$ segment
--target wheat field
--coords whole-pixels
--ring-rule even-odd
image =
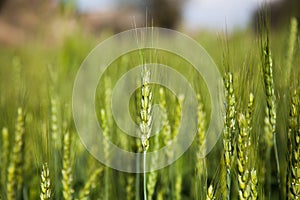
[[[93,199],[161,200],[214,199],[300,199],[300,71],[299,34],[297,20],[292,18],[290,23],[278,31],[269,31],[265,26],[256,32],[249,29],[227,35],[222,33],[216,36],[204,32],[193,37],[205,48],[215,61],[221,71],[224,81],[225,91],[221,91],[225,96],[224,127],[216,145],[205,158],[199,156],[200,146],[205,144],[205,135],[211,112],[209,95],[201,77],[195,76],[188,62],[169,53],[158,50],[154,59],[158,62],[175,68],[190,80],[193,87],[197,92],[198,107],[197,112],[198,122],[196,136],[192,145],[176,162],[160,170],[144,173],[125,173],[110,168],[97,161],[85,148],[80,141],[72,118],[72,89],[77,70],[87,54],[100,40],[94,36],[87,36],[79,31],[65,38],[62,47],[47,48],[41,44],[31,42],[18,49],[0,49],[0,105],[1,111],[0,126],[2,130],[0,143],[1,169],[0,199],[76,199],[80,200]],[[176,98],[167,88],[149,83],[147,67],[141,74],[142,86],[136,90],[130,101],[130,112],[136,123],[141,125],[141,138],[135,138],[124,134],[116,125],[109,106],[112,88],[123,73],[142,62],[140,52],[135,51],[120,57],[108,68],[100,82],[104,87],[97,89],[96,102],[97,115],[105,136],[123,149],[134,152],[150,152],[162,148],[176,137],[180,121],[182,98]],[[152,117],[151,107],[157,103],[162,111],[162,128],[158,134],[150,138],[149,134]],[[107,146],[99,144],[99,148],[103,148],[105,158],[109,159],[112,155]],[[142,56],[152,56],[146,49]],[[144,164],[154,165],[155,161]],[[171,152],[166,156],[173,156]]]

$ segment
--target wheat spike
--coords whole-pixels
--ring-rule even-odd
[[[228,72],[225,77],[225,95],[227,103],[226,110],[225,120],[225,124],[223,132],[223,140],[224,154],[224,158],[226,170],[226,199],[228,200],[230,199],[231,183],[231,167],[233,156],[233,135],[235,135],[236,129],[236,103],[233,85],[233,77],[232,73]]]
[[[249,156],[250,140],[249,129],[247,121],[244,115],[240,114],[238,123],[239,127],[239,132],[237,142],[237,163],[238,177],[239,195],[239,199],[247,199],[250,197],[251,193],[251,188],[249,183],[250,173],[248,169],[249,169]]]
[[[215,191],[214,190],[213,185],[210,185],[207,192],[206,200],[215,200],[216,199],[215,195]]]
[[[2,130],[2,141],[1,158],[1,182],[3,187],[6,183],[7,173],[6,169],[7,171],[9,156],[9,136],[8,129],[4,127]]]
[[[66,131],[63,138],[63,163],[62,176],[63,194],[63,198],[66,200],[72,200],[74,191],[72,187],[73,180],[71,162],[70,148],[71,142],[71,138],[69,131]]]
[[[206,197],[207,179],[206,159],[202,157],[206,153],[201,151],[205,150],[205,122],[206,124],[205,119],[206,115],[204,111],[203,104],[202,105],[200,94],[197,94],[198,104],[197,112],[198,118],[198,128],[196,138],[196,154],[197,152],[196,158],[197,156],[196,165],[196,185],[195,192],[196,190],[196,195],[202,197],[199,199],[203,199]]]
[[[104,172],[104,183],[105,181],[104,190],[105,188],[104,194],[104,198],[107,200],[109,199],[110,187],[109,179],[110,177],[110,169],[107,167],[105,167]],[[107,122],[107,118],[106,113],[104,109],[101,109],[100,113],[101,115],[101,119],[102,123],[101,124],[101,129],[102,127],[104,137],[108,140],[109,140],[109,131]],[[104,141],[103,145],[104,153],[104,157],[106,161],[109,161],[110,157],[109,150],[109,148],[106,141],[105,143]]]
[[[12,200],[17,198],[17,194],[18,188],[19,190],[22,185],[23,180],[22,173],[23,169],[22,164],[23,166],[23,160],[24,136],[25,132],[24,123],[24,116],[23,111],[20,107],[18,110],[17,124],[16,122],[15,140],[13,146],[10,163],[8,168],[7,185],[7,198],[8,200]]]
[[[250,178],[251,194],[251,199],[254,200],[258,199],[258,179],[256,170],[253,168],[250,173]]]
[[[141,140],[143,151],[147,151],[149,147],[149,138],[151,133],[152,115],[152,93],[149,83],[150,85],[150,72],[149,70],[145,65],[142,70],[142,82],[141,101],[141,108],[140,115],[141,119],[140,128],[142,134],[141,136]]]
[[[288,164],[287,185],[287,193],[288,199],[300,199],[300,170],[299,172],[300,166],[300,156],[299,158],[300,152],[300,121],[299,110],[300,108],[299,97],[296,90],[293,93],[291,104],[290,113],[289,125],[288,136],[288,157],[287,157],[289,165]]]
[[[47,163],[44,163],[42,167],[41,180],[41,186],[40,199],[43,200],[50,200],[51,198],[51,186],[50,175],[48,165]]]
[[[95,188],[98,181],[97,178],[102,174],[103,170],[102,166],[101,168],[98,169],[93,172],[93,173],[88,180],[84,186],[84,188],[79,192],[79,196],[78,200],[88,200],[89,198],[89,196],[91,192],[91,190]]]

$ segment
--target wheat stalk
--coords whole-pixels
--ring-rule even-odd
[[[276,100],[274,90],[273,69],[273,65],[270,47],[269,34],[269,29],[267,19],[266,21],[267,28],[266,31],[266,38],[264,42],[263,43],[263,39],[261,43],[262,57],[262,65],[264,85],[265,92],[267,105],[267,112],[268,122],[270,125],[270,130],[272,134],[272,138],[273,142],[267,141],[267,144],[272,144],[272,146],[268,146],[266,152],[269,154],[265,157],[268,159],[270,158],[270,153],[272,148],[274,147],[276,164],[277,172],[277,181],[279,189],[279,192],[281,192],[281,188],[280,169],[278,153],[277,147],[276,136]],[[267,193],[271,194],[270,193],[270,186],[271,182],[270,177],[270,173],[268,173],[267,178]]]
[[[151,134],[152,116],[152,92],[150,86],[150,72],[148,68],[144,64],[141,74],[142,78],[141,99],[141,109],[140,114],[141,120],[140,124],[141,136],[141,141],[143,152],[143,166],[144,170],[145,170],[146,166],[146,153],[149,147],[149,138]],[[147,200],[147,186],[146,175],[145,171],[144,171],[143,175],[144,175],[143,185],[144,195],[144,200]]]
[[[22,184],[23,180],[22,173],[23,175],[22,169],[23,171],[23,161],[24,137],[25,131],[24,116],[23,111],[20,107],[18,110],[18,114],[15,133],[15,139],[12,152],[11,157],[10,163],[8,168],[7,183],[7,198],[8,200],[12,200],[17,198],[17,192],[20,188]]]
[[[162,144],[163,142],[162,146],[168,146],[170,143],[172,138],[171,132],[171,128],[168,117],[166,103],[166,98],[165,93],[163,88],[160,88],[159,91],[160,100],[160,104],[162,119],[162,132],[161,130]],[[167,159],[171,158],[173,154],[173,152],[168,149],[167,154]]]
[[[3,187],[6,183],[7,173],[7,168],[9,157],[9,136],[8,129],[4,127],[2,130],[2,141],[1,158],[1,181]]]
[[[56,98],[51,98],[51,108],[50,106],[51,112],[51,116],[50,120],[51,124],[51,131],[52,141],[54,142],[54,146],[58,149],[60,144],[59,145],[60,141],[59,138],[60,138],[59,134],[58,117],[58,105]]]
[[[297,19],[293,17],[292,19],[291,17],[290,28],[290,32],[288,44],[288,48],[286,62],[286,70],[285,70],[287,74],[285,78],[286,82],[287,85],[288,83],[288,81],[291,76],[291,71],[293,59],[295,52],[295,46],[297,39],[298,26]]]
[[[239,199],[247,199],[250,197],[251,193],[251,188],[249,184],[248,184],[250,176],[250,173],[248,169],[249,161],[249,156],[250,140],[249,129],[247,121],[244,115],[240,113],[238,122],[239,128],[239,132],[237,140],[237,163],[238,177],[239,195]]]
[[[201,99],[200,94],[197,94],[198,104],[197,110],[198,122],[197,124],[198,128],[196,138],[196,151],[197,153],[196,158],[197,158],[196,165],[196,179],[197,177],[195,190],[197,200],[199,195],[200,199],[204,199],[206,197],[207,179],[206,159],[202,157],[206,153],[201,151],[205,150],[204,151],[206,150],[205,143],[205,125],[206,121],[205,119],[206,115],[204,111],[203,105]]]
[[[109,197],[110,189],[110,185],[109,181],[110,175],[110,169],[107,167],[105,167],[104,172],[104,183],[105,181],[104,190],[104,199],[109,200],[110,196]],[[109,138],[109,131],[108,126],[106,113],[104,109],[101,109],[100,113],[101,115],[101,119],[102,123],[101,124],[101,129],[102,127],[104,137],[108,140]],[[105,143],[104,141],[103,145],[104,153],[104,157],[106,161],[109,161],[110,157],[109,150],[109,148],[106,141]]]
[[[79,196],[78,200],[88,200],[89,198],[89,196],[91,192],[91,190],[95,188],[98,181],[98,177],[102,174],[103,170],[103,168],[101,167],[99,168],[93,172],[93,173],[88,180],[84,186],[84,188],[79,192]]]
[[[299,173],[300,165],[300,156],[299,158],[300,152],[300,121],[299,110],[300,108],[299,97],[296,90],[293,93],[291,104],[290,113],[289,125],[288,136],[288,160],[289,166],[288,164],[287,185],[287,198],[290,199],[300,199],[300,171]]]
[[[233,156],[233,139],[232,139],[235,134],[236,130],[236,103],[233,85],[233,77],[232,73],[228,72],[225,77],[225,95],[227,102],[225,120],[225,124],[223,134],[224,159],[225,163],[226,171],[226,199],[228,200],[230,199],[231,185],[231,167]]]
[[[141,139],[142,147],[144,152],[148,150],[149,146],[149,139],[151,131],[152,115],[152,94],[150,86],[150,73],[149,69],[145,66],[143,66],[142,73],[142,80],[141,99],[141,108],[140,115],[141,119],[140,128],[142,135],[141,134]]]
[[[62,176],[63,194],[63,198],[66,200],[72,200],[74,191],[72,187],[73,180],[71,162],[70,148],[71,140],[69,131],[66,131],[63,138],[63,163]]]
[[[251,200],[257,200],[258,198],[258,179],[256,170],[253,168],[250,172],[250,181],[249,185],[250,183],[251,193]]]
[[[133,200],[134,198],[134,180],[135,182],[134,177],[133,175],[129,175],[128,180],[127,178],[126,193],[126,200]]]

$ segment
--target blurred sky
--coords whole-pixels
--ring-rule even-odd
[[[275,1],[277,0],[185,0],[186,2],[183,8],[183,23],[185,28],[192,30],[201,28],[217,30],[222,30],[226,27],[229,32],[236,28],[245,28],[249,23],[252,13],[264,2]],[[105,11],[112,10],[117,6],[117,0],[78,0],[79,9],[82,11],[97,10],[101,10]]]

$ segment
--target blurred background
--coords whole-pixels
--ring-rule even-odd
[[[271,16],[272,27],[279,29],[288,22],[291,16],[300,16],[300,2],[297,0],[248,0],[244,1],[236,0],[187,0],[183,1],[179,0],[43,0],[32,0],[28,1],[20,0],[0,0],[0,45],[20,45],[29,40],[40,38],[44,38],[52,44],[58,42],[67,35],[72,33],[77,29],[97,35],[109,31],[115,33],[138,26],[145,26],[147,20],[148,26],[152,25],[180,30],[187,33],[205,31],[218,32],[226,30],[230,33],[237,30],[242,30],[248,28],[255,28],[254,20],[262,7],[264,3],[271,4],[272,9]]]

